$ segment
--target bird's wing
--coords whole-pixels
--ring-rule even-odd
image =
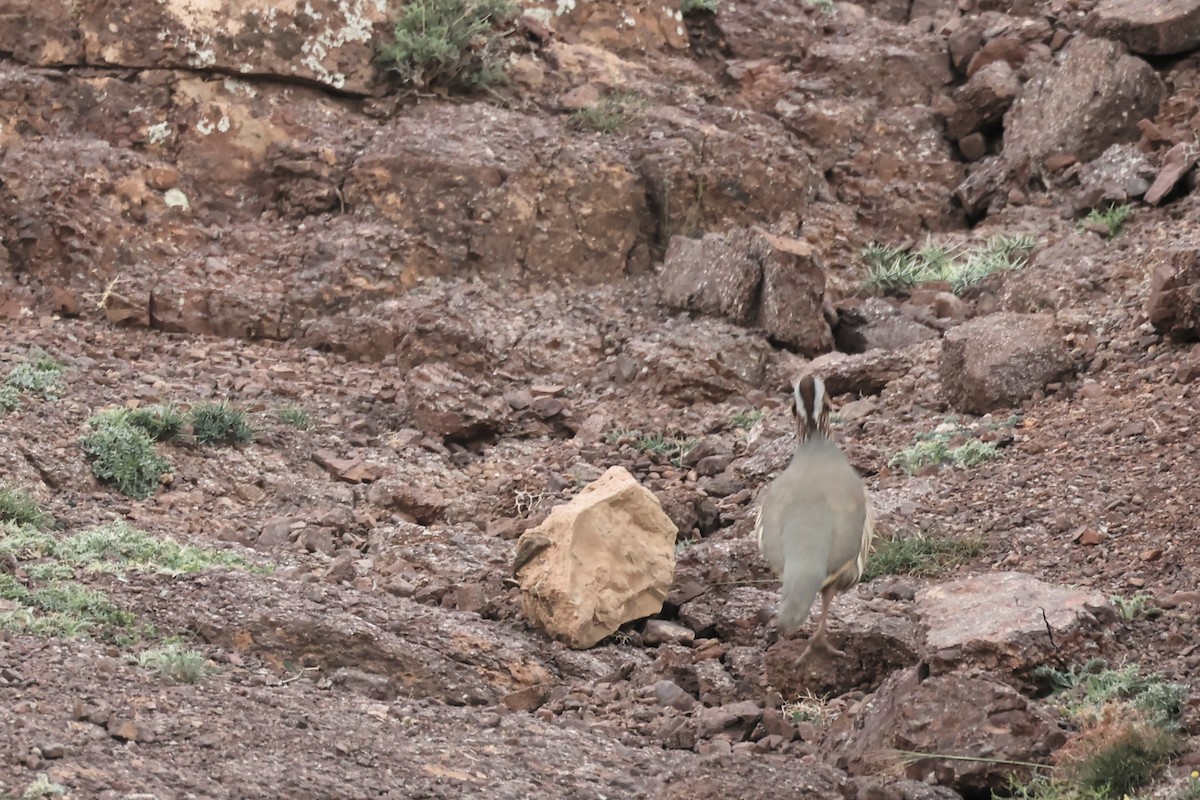
[[[806,619],[818,593],[826,578],[826,569],[833,532],[834,519],[828,506],[819,503],[806,505],[794,504],[782,521],[781,542],[783,554],[782,587],[778,618],[781,632],[789,634],[798,628]]]

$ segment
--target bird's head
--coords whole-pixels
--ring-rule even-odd
[[[823,379],[815,375],[806,375],[797,382],[794,387],[792,409],[796,422],[798,439],[803,442],[816,434],[827,437],[829,416],[832,406]]]

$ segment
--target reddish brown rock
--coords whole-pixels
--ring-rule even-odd
[[[214,69],[225,74],[264,73],[288,79],[305,78],[348,93],[369,94],[376,79],[375,42],[388,21],[381,5],[363,0],[316,0],[304,7],[275,4],[246,8],[235,2],[222,0],[204,6],[173,0],[148,6],[126,0],[83,6],[78,20],[88,63],[103,66],[172,69]]]
[[[762,273],[761,254],[755,246],[756,235],[747,229],[724,234],[710,233],[699,239],[672,236],[662,267],[660,283],[663,300],[669,305],[702,313],[719,315],[738,323],[747,323],[757,303]]]
[[[1147,316],[1155,329],[1177,340],[1190,341],[1200,338],[1200,258],[1194,248],[1188,247],[1181,249],[1173,249],[1160,254],[1152,275],[1150,295],[1147,302]]]
[[[981,414],[1021,402],[1072,371],[1074,365],[1062,334],[1051,315],[1002,313],[974,319],[948,331],[945,337],[939,367],[943,392],[946,398],[955,408],[970,413]]]
[[[918,666],[894,672],[868,699],[838,718],[821,744],[821,750],[840,767],[855,775],[876,774],[887,765],[887,754],[898,751],[926,753],[931,756],[900,764],[904,777],[944,786],[964,794],[1004,789],[1011,779],[1029,780],[1030,770],[1010,762],[1045,762],[1067,739],[1055,719],[1013,689],[979,672],[957,672],[926,677]],[[957,754],[986,752],[993,760],[938,760],[934,754]]]
[[[1200,0],[1101,0],[1086,19],[1085,28],[1091,35],[1113,39],[1121,42],[1135,53],[1157,56],[1180,54],[1192,51],[1200,47]]]
[[[1139,133],[1136,124],[1141,118],[1154,116],[1165,93],[1163,82],[1148,63],[1127,53],[1121,45],[1109,41],[1081,37],[1073,40],[1064,48],[1061,63],[1044,68],[1027,83],[1021,95],[1005,117],[1004,156],[1008,163],[1016,168],[1040,170],[1046,157],[1059,153],[1069,153],[1084,161],[1094,159],[1112,144],[1137,140]]]
[[[954,91],[955,111],[947,121],[947,134],[955,139],[959,139],[999,122],[1020,91],[1020,82],[1016,74],[1006,61],[997,61],[979,70],[961,87]]]
[[[1176,186],[1179,182],[1195,165],[1200,155],[1200,151],[1193,145],[1181,142],[1175,145],[1164,155],[1161,167],[1151,186],[1146,192],[1143,199],[1148,205],[1158,205]]]
[[[806,355],[814,355],[833,348],[833,334],[824,315],[825,273],[812,246],[800,240],[764,234],[764,249],[760,325],[772,339],[794,347]]]

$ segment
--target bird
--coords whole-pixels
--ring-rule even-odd
[[[777,615],[780,632],[790,637],[807,618],[819,592],[823,602],[816,630],[798,661],[802,664],[817,647],[839,657],[846,654],[827,643],[826,624],[829,608],[835,596],[853,586],[861,577],[874,534],[874,511],[863,479],[830,436],[827,422],[832,406],[822,377],[808,374],[794,384],[792,406],[797,432],[796,450],[788,466],[767,486],[755,522],[754,531],[761,553],[783,585]]]

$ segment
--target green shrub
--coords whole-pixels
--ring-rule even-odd
[[[93,474],[101,481],[113,484],[119,492],[135,499],[144,499],[156,490],[163,475],[170,471],[170,464],[156,454],[153,440],[145,431],[129,424],[119,415],[106,414],[93,417],[89,422],[94,429],[83,438],[83,449],[92,466]]]
[[[52,399],[62,395],[62,377],[65,367],[44,353],[37,351],[31,356],[31,360],[17,365],[11,369],[5,381],[5,385],[9,390],[10,399],[5,404],[11,402],[13,393],[29,393]]]
[[[189,415],[194,438],[201,444],[244,444],[253,440],[253,432],[246,420],[243,412],[224,402],[201,402],[191,408]]]
[[[17,526],[26,526],[36,529],[44,528],[50,521],[50,516],[40,509],[32,496],[24,490],[16,487],[0,484],[0,523],[10,523]]]
[[[422,89],[439,86],[452,90],[469,90],[503,80],[503,38],[496,30],[496,26],[510,20],[517,10],[511,0],[413,0],[405,5],[401,16],[395,24],[391,41],[379,48],[379,57],[385,67],[398,75],[401,81]]]
[[[124,418],[127,423],[146,432],[155,441],[166,441],[179,438],[184,428],[185,418],[181,411],[174,404],[157,404],[142,408],[129,410]]]
[[[719,6],[719,0],[681,0],[680,7],[681,14],[688,15],[702,13],[715,14]]]
[[[10,412],[20,408],[20,391],[15,387],[6,384],[0,386],[0,412]]]

